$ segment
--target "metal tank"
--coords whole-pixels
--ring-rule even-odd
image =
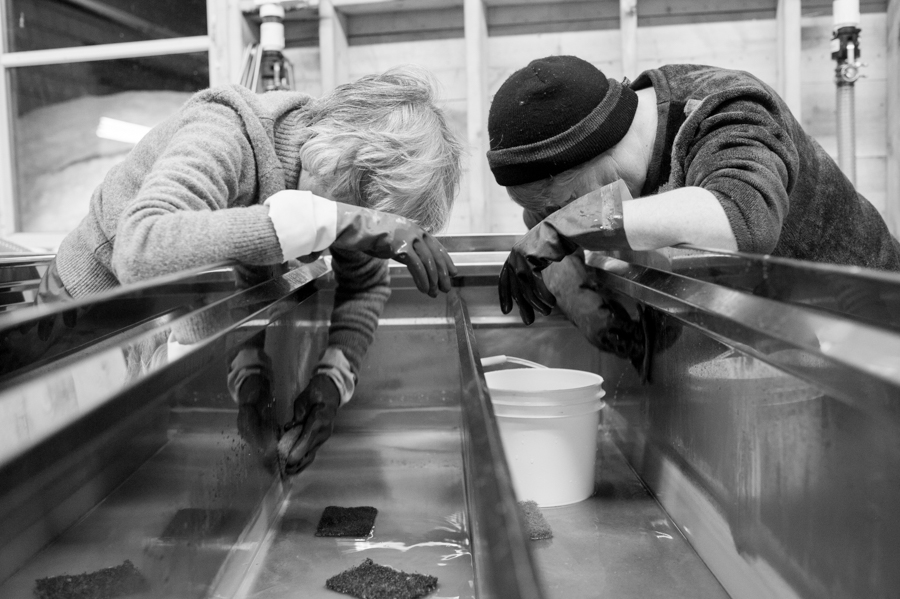
[[[0,315],[0,597],[32,597],[40,579],[94,572],[130,561],[147,582],[136,597],[338,597],[324,587],[326,579],[369,558],[378,563],[439,578],[434,597],[570,598],[575,597],[892,597],[897,587],[898,529],[890,510],[900,497],[900,437],[896,418],[900,372],[900,278],[894,275],[690,249],[661,253],[589,257],[595,284],[638,310],[651,342],[646,381],[632,364],[596,350],[560,313],[527,327],[496,305],[496,280],[512,236],[444,237],[461,272],[451,293],[434,300],[418,292],[402,267],[392,268],[392,294],[361,372],[356,395],[338,414],[334,433],[308,469],[294,477],[281,477],[270,448],[326,341],[333,282],[326,259],[248,288],[235,283],[234,266],[220,265],[136,285],[63,306],[30,306],[34,285],[48,257],[11,257],[0,263],[6,311]],[[554,538],[530,542],[522,525],[480,358],[508,354],[549,366],[589,370],[603,375],[607,406],[601,412],[595,494],[585,502],[543,510]],[[266,406],[236,406],[225,387],[231,361],[248,347],[265,353],[272,362],[274,401]],[[314,536],[323,510],[327,505],[377,507],[374,535],[356,540]]]

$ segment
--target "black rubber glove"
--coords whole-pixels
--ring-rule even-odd
[[[262,348],[256,345],[264,343],[264,337],[260,336],[250,342],[254,345],[241,350],[231,362],[227,379],[227,386],[232,397],[238,405],[237,429],[239,435],[259,456],[266,469],[273,469],[277,461],[277,443],[280,432],[275,415],[275,400],[272,390],[273,375],[271,361]]]
[[[560,261],[580,248],[591,250],[616,250],[629,248],[623,225],[622,212],[622,202],[632,197],[622,179],[591,192],[575,200],[551,214],[538,223],[514,245],[501,271],[498,288],[501,309],[504,314],[511,312],[513,300],[518,305],[522,320],[526,325],[533,323],[535,309],[545,315],[549,314],[555,304],[555,299],[544,283],[540,274],[549,264]]]
[[[319,447],[331,436],[333,429],[333,422],[341,402],[339,390],[330,377],[324,374],[317,374],[312,377],[307,386],[294,401],[294,419],[285,426],[285,432],[278,444],[278,454],[285,474],[297,474],[311,464]]]
[[[437,297],[437,290],[448,292],[451,288],[450,278],[457,275],[457,270],[445,248],[429,233],[410,220],[394,214],[338,203],[337,236],[333,246],[343,249],[357,250],[374,257],[385,259],[393,259],[407,266],[419,290],[433,297]]]

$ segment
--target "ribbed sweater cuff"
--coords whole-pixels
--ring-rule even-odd
[[[224,233],[229,242],[234,253],[233,258],[251,264],[275,264],[285,261],[274,226],[268,214],[268,207],[263,205],[255,205],[250,207],[221,211],[223,215],[227,213],[224,224]]]

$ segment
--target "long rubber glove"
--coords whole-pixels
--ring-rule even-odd
[[[451,278],[458,272],[445,248],[430,234],[410,220],[393,214],[337,202],[337,235],[333,246],[343,249],[357,250],[374,257],[385,259],[391,258],[407,266],[419,290],[433,297],[437,297],[437,290],[448,292],[451,288]]]
[[[331,378],[325,374],[316,374],[310,380],[307,386],[294,401],[294,419],[285,426],[285,432],[278,444],[278,453],[284,474],[297,474],[312,463],[317,451],[332,434],[334,420],[341,402],[340,393]]]
[[[622,202],[632,198],[623,180],[618,180],[578,198],[538,223],[514,245],[501,271],[498,288],[501,309],[504,314],[511,312],[513,301],[518,305],[522,321],[527,325],[533,323],[535,309],[545,315],[549,314],[555,304],[555,299],[543,282],[540,272],[553,262],[558,262],[581,247],[590,250],[608,250],[629,249],[622,218]]]

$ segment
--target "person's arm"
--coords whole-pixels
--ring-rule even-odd
[[[337,284],[329,331],[328,349],[339,350],[346,360],[353,380],[357,377],[362,362],[374,337],[383,308],[391,294],[387,261],[371,257],[360,252],[331,248],[332,264]],[[343,403],[349,400],[349,394],[343,399]]]
[[[667,192],[623,202],[623,223],[628,244],[633,250],[653,250],[685,243],[709,248],[733,251],[737,249],[737,243],[726,213],[717,197],[712,192],[700,187],[686,187]]]
[[[372,341],[383,307],[390,295],[388,272],[386,261],[357,252],[332,247],[332,265],[337,281],[327,348],[306,388],[295,400],[293,406],[294,418],[285,427],[285,431],[278,444],[279,459],[285,474],[297,474],[313,462],[318,450],[331,435],[334,419],[340,406],[347,402],[353,394],[361,363]]]
[[[683,175],[682,188],[700,187],[711,193],[719,201],[740,252],[767,253],[774,249],[781,235],[782,223],[790,208],[790,195],[798,178],[799,156],[796,147],[773,99],[759,92],[747,93],[708,108],[700,107],[694,128],[684,137],[689,140],[675,145],[673,168],[681,168]],[[661,199],[669,194],[660,194]]]
[[[113,250],[112,265],[118,279],[124,283],[144,279],[219,261],[232,259],[251,264],[276,264],[283,260],[281,248],[266,205],[230,208],[228,203],[241,194],[252,195],[256,173],[252,147],[243,135],[240,120],[232,110],[222,105],[210,104],[187,111],[177,124],[177,130],[158,153],[149,154],[139,146],[133,151],[139,154],[131,159],[153,159],[153,165],[144,177],[134,198],[120,215]]]

